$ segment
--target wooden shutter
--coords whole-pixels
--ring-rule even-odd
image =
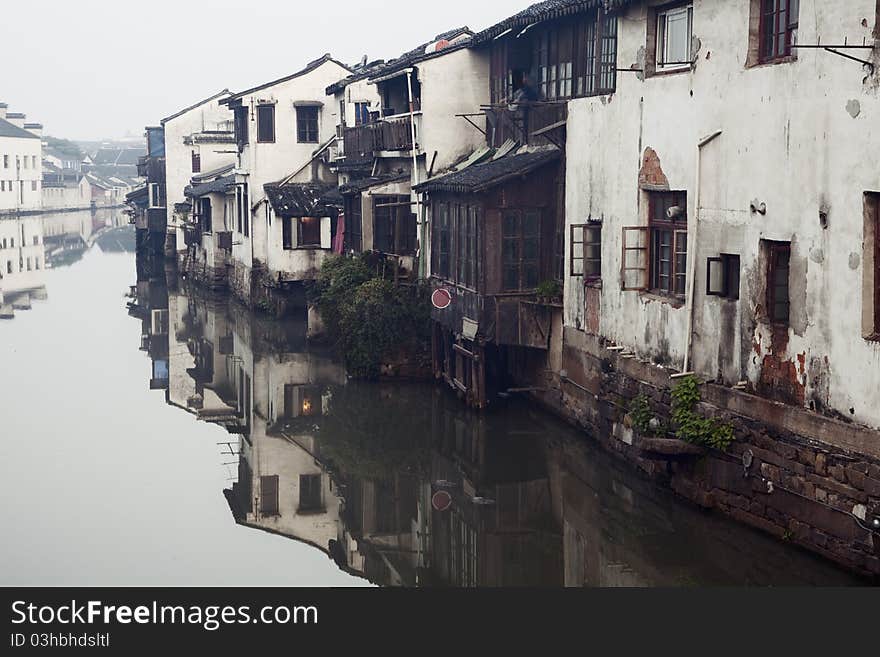
[[[631,290],[642,291],[648,288],[649,256],[648,227],[623,227],[622,232],[622,270],[621,289],[625,291]]]

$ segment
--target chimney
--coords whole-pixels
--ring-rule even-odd
[[[9,106],[5,103],[0,102],[0,119],[5,119],[7,114],[8,107]]]
[[[22,113],[11,113],[7,112],[6,117],[5,117],[7,121],[23,129],[25,123],[26,115]]]
[[[23,128],[38,137],[42,137],[43,133],[43,125],[38,123],[25,123]]]

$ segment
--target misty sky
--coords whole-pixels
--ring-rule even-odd
[[[25,112],[28,121],[44,123],[45,134],[82,140],[142,135],[143,127],[222,89],[239,90],[292,73],[328,51],[345,63],[357,63],[365,53],[372,59],[390,59],[451,28],[466,25],[477,31],[521,10],[536,0],[446,0],[431,3],[397,0],[374,2],[343,0],[311,2],[271,0],[213,0],[206,2],[187,0],[46,0],[37,4],[4,0],[0,20],[0,39],[5,57],[0,72],[0,101],[8,103],[10,112]]]

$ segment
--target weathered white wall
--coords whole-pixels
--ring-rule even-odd
[[[192,150],[198,150],[201,156],[201,172],[207,172],[235,162],[235,153],[224,153],[220,151],[234,151],[234,146],[226,144],[208,144],[197,147],[183,143],[186,138],[206,130],[225,130],[232,119],[232,112],[219,102],[230,94],[225,93],[209,101],[204,102],[176,117],[163,122],[165,141],[166,205],[168,231],[176,230],[178,250],[183,250],[184,243],[182,229],[177,225],[174,213],[174,204],[186,202],[184,190],[193,176],[192,165]]]
[[[315,69],[297,77],[254,92],[242,98],[242,104],[250,108],[249,141],[240,154],[238,162],[237,180],[248,182],[251,219],[250,237],[236,232],[235,241],[241,243],[233,247],[233,258],[250,268],[253,257],[265,263],[273,261],[272,271],[303,271],[298,263],[290,261],[296,257],[284,251],[280,223],[270,226],[264,189],[265,184],[279,181],[296,173],[292,182],[306,182],[313,179],[314,167],[309,164],[315,152],[334,135],[339,110],[334,97],[326,95],[326,88],[349,74],[349,70],[333,61],[326,61]],[[296,110],[294,103],[298,101],[314,101],[322,103],[318,114],[319,130],[318,143],[298,143],[297,138]],[[256,106],[261,102],[273,102],[275,106],[275,142],[267,143],[257,142]],[[318,167],[318,179],[333,180],[324,167]]]
[[[69,184],[62,187],[42,187],[42,208],[61,209],[88,208],[91,203],[91,188],[87,180],[84,176],[76,185]]]
[[[748,1],[697,0],[694,4],[694,35],[699,48],[695,70],[643,79],[638,73],[619,73],[616,94],[569,102],[566,191],[566,223],[583,223],[588,216],[604,218],[600,334],[636,350],[640,356],[681,367],[685,349],[686,311],[652,295],[621,291],[621,228],[646,224],[645,198],[637,182],[644,149],[654,148],[672,190],[688,190],[690,226],[696,215],[696,157],[698,140],[719,129],[724,133],[704,150],[701,226],[695,261],[694,367],[705,379],[719,376],[728,383],[747,377],[755,384],[770,343],[768,327],[755,320],[756,306],[763,305],[764,268],[759,247],[761,239],[792,241],[791,318],[785,359],[794,362],[808,399],[858,421],[880,427],[880,344],[862,339],[860,313],[862,298],[863,192],[880,190],[880,132],[877,75],[870,77],[859,64],[820,50],[799,50],[797,61],[747,68],[749,5]],[[843,4],[801,0],[799,43],[872,41],[876,9],[874,0],[851,0]],[[705,297],[706,258],[722,252],[741,254],[741,298],[737,303]],[[642,7],[630,9],[619,23],[619,68],[641,67],[646,39],[646,10]],[[585,324],[582,279],[566,277],[565,324],[580,328]],[[749,212],[753,198],[767,204],[766,216]],[[819,224],[819,208],[829,209],[830,227],[824,231]]]

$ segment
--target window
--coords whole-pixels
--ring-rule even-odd
[[[790,242],[768,242],[767,247],[768,262],[767,277],[767,316],[770,323],[787,325],[789,321],[790,309],[789,283],[790,265]]]
[[[234,107],[234,128],[237,145],[240,149],[249,142],[249,116],[248,108],[244,106]]]
[[[192,165],[192,172],[197,173],[201,172],[200,153],[196,151],[192,151],[191,155]]]
[[[150,183],[149,188],[149,206],[152,208],[162,207],[161,190],[159,183]]]
[[[693,15],[693,5],[687,5],[659,10],[657,14],[656,35],[656,71],[664,71],[688,68],[691,64],[692,55],[691,50]]]
[[[32,191],[37,191],[38,184],[36,180],[32,180],[34,181],[31,181],[31,187]]]
[[[658,294],[683,298],[686,292],[687,242],[687,192],[649,192],[650,266],[650,290]]]
[[[7,273],[9,273],[9,274],[13,273],[13,265],[12,261],[7,261]]]
[[[296,107],[297,129],[297,141],[301,143],[317,143],[319,140],[318,125],[318,118],[319,108],[316,106],[302,106]]]
[[[539,283],[539,266],[541,214],[538,210],[509,210],[504,212],[502,224],[502,284],[505,291],[533,290]]]
[[[236,211],[237,231],[244,236],[249,236],[250,211],[248,189],[247,183],[236,185]]]
[[[3,159],[4,168],[9,168],[9,156],[8,154],[4,154]]]
[[[28,168],[29,168],[28,164],[28,160],[27,156],[24,156],[23,159],[23,168],[27,169]]]
[[[762,63],[786,58],[792,56],[792,46],[797,43],[799,8],[799,0],[761,0],[760,33],[760,59]]]
[[[275,515],[279,515],[279,497],[278,493],[279,487],[279,479],[278,475],[260,476],[260,504],[259,506],[261,514],[270,516]]]
[[[363,125],[369,123],[369,102],[354,102],[355,110],[355,125]]]
[[[707,259],[707,295],[734,300],[739,300],[740,278],[740,255],[722,254],[720,256]]]
[[[34,235],[33,238],[33,245],[38,245],[39,243],[39,237],[38,235]]]
[[[321,489],[322,477],[319,473],[311,475],[300,475],[299,480],[299,511],[316,511],[323,510]]]
[[[212,233],[212,207],[210,198],[201,198],[196,200],[195,206],[196,210],[196,214],[195,218],[202,231],[206,233]]]
[[[297,242],[300,247],[312,246],[321,247],[321,219],[318,217],[301,217],[297,219],[297,225],[298,231]]]
[[[257,141],[261,143],[271,143],[275,142],[275,105],[264,104],[257,106]]]
[[[35,269],[38,270],[40,269],[40,261],[39,257],[35,257],[34,261]]]
[[[26,261],[26,265],[27,271],[31,271],[32,269],[32,260],[29,256]]]
[[[390,195],[386,196],[374,196],[374,249],[387,253],[404,256],[414,255],[416,242],[416,223],[415,214],[411,212],[411,200],[409,195]]]
[[[360,194],[352,196],[345,196],[345,213],[344,220],[345,224],[344,241],[346,250],[358,252],[362,251],[362,199]]]
[[[570,227],[571,240],[570,263],[571,276],[583,276],[587,282],[601,279],[601,224],[575,224]]]
[[[0,191],[5,191],[6,189],[6,184],[5,180],[1,181],[0,182]]]
[[[451,239],[450,231],[449,208],[448,204],[444,203],[438,203],[434,205],[433,215],[435,219],[433,254],[433,273],[438,276],[446,279],[450,278],[450,272],[449,268]]]
[[[164,335],[168,335],[169,325],[169,311],[166,309],[154,309],[151,313],[151,334],[155,336]]]
[[[31,158],[31,167],[35,169],[36,169],[37,165],[37,159],[35,155],[32,155]]]

